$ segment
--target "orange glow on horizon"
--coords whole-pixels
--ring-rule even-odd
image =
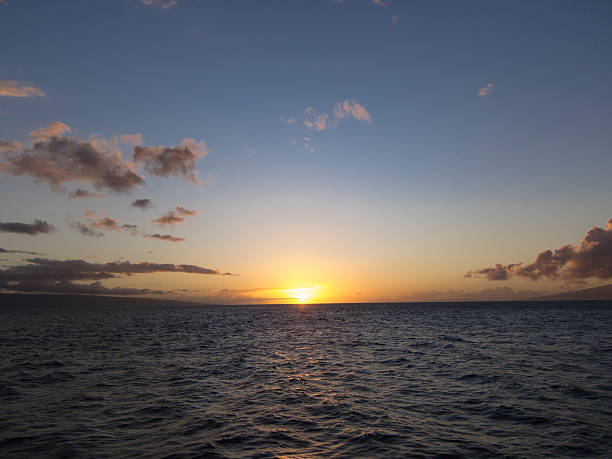
[[[320,288],[317,284],[316,286],[290,289],[286,290],[287,295],[286,296],[290,298],[294,298],[298,304],[304,304],[312,302],[317,296],[316,290]]]

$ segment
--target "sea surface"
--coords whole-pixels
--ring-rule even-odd
[[[567,303],[499,303],[229,306],[184,307],[112,306],[0,307],[0,457],[259,457],[612,457],[612,303]]]

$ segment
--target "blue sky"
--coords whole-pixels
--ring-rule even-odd
[[[45,97],[0,97],[0,140],[27,142],[29,132],[59,120],[71,127],[74,138],[141,133],[146,145],[175,146],[186,137],[205,142],[210,152],[196,164],[201,178],[210,183],[205,189],[176,178],[146,177],[147,186],[124,196],[110,194],[98,200],[70,200],[29,177],[2,175],[0,183],[4,203],[0,221],[28,221],[44,217],[58,226],[90,208],[122,221],[146,219],[129,212],[130,199],[149,197],[158,203],[157,214],[180,204],[199,212],[191,225],[180,229],[187,240],[181,249],[162,249],[159,258],[188,257],[191,263],[208,266],[211,258],[219,268],[240,272],[240,277],[209,288],[263,288],[288,282],[293,287],[327,282],[313,267],[303,280],[249,278],[257,263],[246,263],[231,252],[237,247],[255,260],[293,251],[300,256],[320,254],[311,264],[324,265],[330,253],[350,266],[382,266],[354,278],[350,268],[337,283],[337,296],[354,294],[352,284],[374,283],[371,299],[402,296],[418,290],[487,288],[486,280],[463,280],[463,272],[498,262],[530,261],[541,250],[577,242],[591,226],[603,226],[612,213],[609,186],[612,107],[611,8],[608,2],[445,2],[388,0],[383,7],[369,0],[322,1],[180,1],[167,9],[128,0],[58,2],[9,0],[0,10],[0,80],[33,85],[45,93]],[[78,236],[62,227],[60,232],[39,245],[57,244],[56,256],[108,256],[107,243],[116,248],[112,255],[144,259],[149,249],[117,236],[84,241],[77,251],[69,242]],[[306,107],[332,118],[335,103],[352,100],[367,111],[371,123],[349,117],[320,132],[304,125]],[[2,246],[21,246],[16,236],[0,234]],[[514,280],[514,288],[557,289]],[[396,266],[411,266],[402,277]]]

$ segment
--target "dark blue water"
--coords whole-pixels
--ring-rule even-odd
[[[403,456],[612,457],[612,303],[499,304],[452,304],[206,307],[15,308],[5,304],[0,309],[0,456],[31,457],[322,457],[394,457]]]

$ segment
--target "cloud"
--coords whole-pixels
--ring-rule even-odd
[[[285,124],[288,125],[294,124],[296,120],[294,117],[283,117],[285,116],[281,117],[281,121]]]
[[[394,27],[398,24],[399,20],[399,16],[392,16],[391,20],[392,24],[393,28]]]
[[[175,210],[170,211],[156,219],[153,220],[153,222],[161,226],[169,225],[173,225],[176,223],[182,223],[187,216],[192,216],[196,215],[197,211],[188,210],[181,206],[176,206]]]
[[[99,237],[104,236],[104,233],[91,229],[90,227],[85,224],[81,222],[72,222],[71,227],[75,229],[81,233],[83,235],[91,237]]]
[[[337,126],[341,120],[352,118],[372,125],[372,119],[365,107],[353,100],[347,100],[343,102],[339,102],[334,105],[333,112],[333,116],[327,113],[319,114],[311,107],[307,107],[304,112],[304,125],[309,128],[318,131],[323,131]]]
[[[0,248],[0,253],[7,254],[18,254],[37,255],[42,255],[41,253],[21,250],[16,250]]]
[[[32,147],[17,151],[3,153],[5,161],[0,163],[0,171],[13,175],[29,175],[40,181],[48,183],[54,191],[65,191],[61,185],[67,182],[78,181],[90,184],[98,190],[107,190],[119,193],[125,193],[140,185],[144,184],[144,179],[132,169],[132,165],[122,159],[121,152],[107,143],[91,138],[86,141],[60,135],[69,131],[70,127],[60,122],[53,122],[48,127],[31,132],[34,142]]]
[[[151,234],[145,235],[142,237],[148,238],[166,241],[171,242],[181,242],[185,241],[185,238],[176,237],[166,234],[161,235],[163,234],[154,233],[156,234]]]
[[[149,174],[162,177],[176,176],[184,178],[192,182],[203,184],[197,177],[196,161],[207,156],[208,150],[203,141],[197,142],[192,139],[185,139],[176,147],[141,146],[143,139],[141,134],[116,135],[109,139],[102,139],[93,134],[86,141],[67,136],[71,131],[71,127],[60,121],[55,121],[48,126],[29,132],[32,140],[30,147],[16,141],[12,142],[0,140],[0,172],[13,175],[29,175],[37,181],[47,183],[53,191],[68,192],[63,185],[68,182],[79,182],[91,185],[98,191],[109,191],[117,193],[126,193],[145,183],[144,178],[135,170],[137,166],[143,167]],[[133,149],[133,162],[124,161],[122,151],[128,145]],[[97,196],[84,191],[70,193],[70,197],[90,197]]]
[[[138,133],[136,134],[130,134],[120,135],[119,137],[120,141],[127,144],[136,145],[141,145],[144,141],[142,134]]]
[[[311,119],[307,119],[303,122],[308,128],[313,129],[318,131],[322,131],[332,127],[329,123],[329,114],[320,114],[315,116]]]
[[[94,237],[100,237],[105,235],[100,230],[106,231],[121,232],[128,233],[132,236],[140,236],[144,238],[161,240],[169,242],[183,242],[186,238],[176,237],[166,234],[146,234],[136,224],[121,224],[113,218],[101,216],[91,210],[87,210],[83,216],[88,222],[86,223],[78,221],[71,223],[71,227],[85,236]],[[190,215],[195,214],[195,211],[190,211],[178,205],[176,210],[182,212],[186,215]]]
[[[5,141],[0,141],[0,154],[15,153],[23,151],[23,146],[20,142],[16,141],[11,142]]]
[[[31,131],[30,135],[34,141],[39,142],[44,141],[52,137],[61,136],[66,133],[71,132],[71,127],[64,123],[60,121],[56,121],[49,124],[49,126],[41,128],[40,129]]]
[[[176,176],[181,176],[195,183],[199,182],[197,175],[196,162],[206,156],[208,152],[207,146],[203,141],[197,142],[193,139],[186,138],[179,146],[171,147],[149,146],[148,147],[138,146],[134,146],[134,160],[136,164],[143,165],[145,170],[151,175],[163,177]]]
[[[99,193],[94,193],[80,188],[76,188],[78,189],[74,190],[67,195],[71,199],[96,198],[100,198],[104,196],[103,195]]]
[[[493,267],[469,271],[464,277],[476,277],[485,276],[489,280],[506,280],[514,276],[530,279],[535,281],[543,278],[573,281],[589,278],[612,279],[612,218],[607,221],[604,228],[593,227],[585,235],[577,247],[570,244],[565,245],[555,250],[546,250],[538,254],[533,262],[529,264],[517,263],[505,265],[497,264]]]
[[[146,210],[151,208],[155,206],[154,205],[153,201],[150,199],[138,199],[131,202],[130,207],[139,208],[137,209]]]
[[[491,92],[493,88],[493,83],[489,83],[484,87],[480,88],[478,91],[479,96],[488,96]]]
[[[372,122],[371,116],[364,107],[353,100],[345,100],[347,101],[337,103],[334,107],[334,115],[339,119],[349,118],[352,117],[357,120],[371,124]]]
[[[161,290],[137,289],[122,287],[107,288],[100,281],[138,274],[167,272],[206,275],[228,276],[233,274],[220,272],[214,269],[184,264],[162,264],[146,262],[132,263],[128,261],[104,263],[91,263],[81,259],[65,260],[53,260],[41,258],[31,258],[26,260],[28,264],[10,267],[4,270],[0,270],[0,289],[18,292],[82,293],[130,294],[165,293]]]
[[[46,95],[43,91],[35,86],[28,85],[15,81],[6,80],[8,81],[0,81],[0,96],[17,97],[27,98],[34,97],[45,97]]]
[[[163,10],[168,9],[178,4],[178,0],[139,0],[141,4],[152,7],[158,8]]]
[[[91,227],[103,229],[107,230],[116,231],[122,229],[115,219],[108,217],[103,217],[98,220],[94,221],[90,224]]]
[[[378,6],[387,6],[387,3],[382,0],[371,0],[371,3]]]
[[[19,234],[33,235],[50,233],[56,230],[54,226],[44,221],[36,219],[33,223],[29,224],[28,223],[12,222],[0,222],[0,232],[7,232]]]

